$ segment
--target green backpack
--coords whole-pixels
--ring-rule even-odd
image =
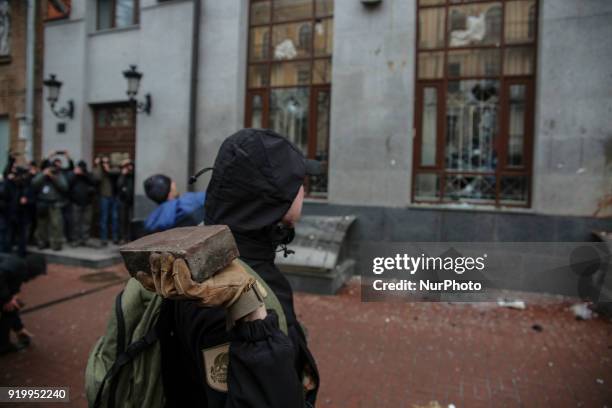
[[[145,406],[149,408],[162,408],[165,404],[161,374],[161,352],[156,331],[156,325],[162,301],[161,297],[144,289],[136,279],[132,278],[117,296],[111,317],[108,323],[105,335],[98,340],[88,358],[85,376],[85,387],[89,407],[97,408],[104,407],[112,408],[119,406],[128,408]],[[267,294],[264,302],[267,309],[273,309],[278,316],[280,329],[287,335],[287,322],[281,305],[276,296],[261,277],[246,264],[239,261],[244,268],[264,287]]]

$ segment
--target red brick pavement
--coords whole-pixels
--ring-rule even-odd
[[[458,305],[434,304],[361,303],[356,282],[334,297],[296,294],[296,307],[310,334],[310,344],[320,367],[322,385],[318,406],[339,408],[420,407],[447,406],[452,403],[456,407],[612,407],[612,325],[602,320],[579,322],[565,309],[568,305],[529,306],[526,311]],[[71,387],[71,406],[84,407],[83,375],[88,352],[99,335],[103,332],[114,297],[122,285],[109,288],[35,311],[24,316],[25,323],[36,335],[34,346],[25,352],[1,358],[0,385],[67,385]],[[75,268],[57,267],[52,274],[64,273],[76,275]],[[33,296],[34,283],[24,287],[24,297]],[[69,293],[71,279],[67,279],[60,290]],[[52,293],[60,289],[49,284],[46,289]],[[535,323],[543,327],[540,333],[531,328]]]

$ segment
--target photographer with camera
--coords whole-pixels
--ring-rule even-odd
[[[92,207],[97,191],[97,182],[92,173],[88,171],[87,165],[82,159],[67,177],[69,188],[69,194],[72,205],[72,222],[73,228],[71,236],[72,240],[71,245],[75,247],[80,246],[90,246],[90,231],[92,220]]]
[[[33,178],[32,185],[37,195],[37,206],[36,210],[37,224],[36,236],[39,249],[45,249],[50,245],[53,250],[57,251],[62,250],[64,221],[62,214],[62,210],[66,205],[66,197],[68,193],[68,184],[61,168],[61,160],[58,167],[57,159],[52,162],[47,159],[42,163],[42,171]]]
[[[94,163],[93,173],[96,180],[99,184],[100,202],[100,237],[102,246],[108,245],[108,226],[110,217],[112,239],[115,244],[119,244],[119,201],[117,195],[117,180],[120,174],[119,169],[112,165],[109,156],[102,155],[95,158]]]
[[[68,150],[57,150],[50,152],[48,158],[68,182],[70,176],[75,168],[74,163],[70,155]],[[63,204],[61,208],[64,234],[69,244],[73,239],[72,235],[73,229],[73,218],[71,201],[68,193],[63,194]],[[62,157],[66,161],[66,165],[64,167]]]

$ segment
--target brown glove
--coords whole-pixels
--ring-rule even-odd
[[[154,253],[149,257],[150,269],[150,274],[143,271],[136,273],[136,279],[148,290],[157,293],[165,298],[195,300],[203,307],[223,307],[228,309],[230,321],[234,322],[252,312],[263,305],[263,300],[267,295],[262,287],[256,283],[256,279],[247,272],[236,259],[229,266],[201,283],[192,280],[191,273],[187,264],[184,259],[176,259],[170,253]]]

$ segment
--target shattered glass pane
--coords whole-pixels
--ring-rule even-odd
[[[308,129],[309,117],[308,103],[309,101],[309,88],[294,88],[272,89],[270,93],[270,115],[269,120],[271,129],[285,136],[301,149],[302,153],[307,154]]]
[[[281,24],[273,27],[272,43],[273,53],[273,59],[278,60],[290,60],[296,58],[305,58],[311,56],[312,42],[312,24],[309,22],[300,22],[302,23]]]
[[[486,45],[499,44],[501,40],[502,14],[502,7],[501,3],[480,3],[461,6],[451,7],[449,11],[449,22],[448,39],[450,47],[462,47],[474,45]]]
[[[454,170],[478,172],[493,171],[497,166],[497,155],[495,149],[495,144],[498,133],[499,81],[495,80],[465,80],[465,81],[448,82],[446,122],[446,139],[445,160],[447,170]]]
[[[484,203],[495,203],[496,188],[495,175],[490,175],[474,176],[470,175],[448,174],[446,177],[444,196],[444,202],[451,202],[462,201]]]

